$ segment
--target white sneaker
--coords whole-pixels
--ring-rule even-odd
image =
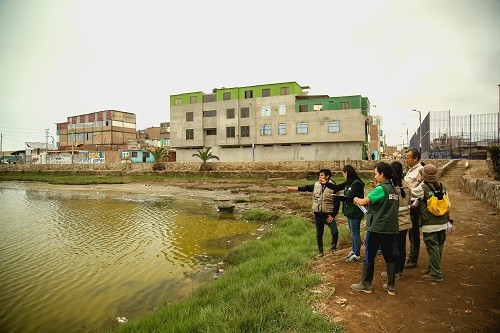
[[[348,258],[347,257],[346,262],[356,262],[360,261],[361,257],[359,256],[357,256],[354,254],[352,255]]]
[[[350,258],[353,254],[354,256],[354,252],[351,250],[347,255],[345,258],[346,259]]]

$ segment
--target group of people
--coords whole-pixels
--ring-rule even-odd
[[[351,285],[351,289],[371,294],[375,259],[380,250],[386,264],[386,271],[380,275],[387,278],[387,283],[382,286],[390,295],[395,295],[395,281],[404,277],[404,269],[417,267],[420,245],[420,232],[422,232],[429,258],[427,268],[422,271],[422,279],[440,282],[444,280],[441,268],[441,261],[448,225],[451,220],[449,210],[442,215],[435,215],[429,212],[427,205],[430,198],[435,195],[438,188],[441,195],[446,194],[446,187],[438,181],[437,168],[431,164],[422,165],[420,153],[416,148],[409,148],[405,153],[405,159],[408,169],[403,178],[403,165],[397,161],[390,163],[380,162],[375,165],[373,188],[365,197],[364,190],[365,184],[351,165],[344,165],[342,172],[345,181],[337,185],[331,178],[331,169],[320,169],[319,179],[314,184],[296,187],[287,187],[288,191],[313,192],[313,209],[318,251],[316,258],[324,257],[323,236],[325,225],[329,227],[332,237],[331,250],[333,254],[339,254],[337,244],[339,239],[336,218],[342,202],[344,216],[347,218],[353,248],[346,257],[347,262],[361,261],[361,239],[360,232],[362,217],[366,218],[365,257],[363,261],[361,283]],[[406,242],[407,234],[410,241],[410,251],[406,261]]]

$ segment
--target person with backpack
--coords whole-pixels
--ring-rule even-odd
[[[397,242],[397,238],[399,233],[398,220],[399,198],[398,193],[391,181],[394,172],[390,165],[384,162],[379,162],[375,167],[375,181],[377,186],[363,198],[354,197],[353,202],[361,206],[368,206],[368,210],[366,214],[366,219],[367,231],[365,244],[365,259],[363,263],[361,283],[350,285],[354,290],[366,293],[371,293],[372,289],[371,285],[373,280],[375,260],[379,246],[381,248],[386,265],[388,283],[383,285],[383,289],[387,291],[390,295],[395,295],[395,255],[393,245]]]
[[[419,172],[419,180],[421,189],[423,190],[422,195],[419,199],[420,203],[421,225],[424,241],[429,258],[428,263],[428,268],[422,271],[422,276],[423,280],[443,282],[443,274],[441,268],[441,262],[443,251],[450,212],[449,212],[451,205],[449,201],[445,186],[440,182],[438,182],[437,167],[431,164],[426,164]]]
[[[287,186],[287,191],[292,192],[313,192],[312,207],[314,215],[314,221],[316,229],[316,238],[318,250],[318,254],[316,258],[324,257],[323,242],[323,236],[325,224],[330,228],[332,238],[331,247],[332,254],[336,255],[340,253],[337,247],[339,236],[336,220],[340,205],[340,200],[333,195],[338,192],[331,189],[326,186],[327,183],[336,184],[331,179],[331,169],[321,169],[319,172],[319,179],[313,184],[296,187]]]
[[[360,178],[353,166],[349,165],[345,165],[342,170],[342,172],[345,182],[335,185],[331,183],[327,183],[326,186],[334,191],[343,190],[343,196],[337,196],[342,203],[343,214],[347,218],[349,230],[351,235],[351,241],[352,249],[345,258],[347,262],[357,262],[361,260],[361,239],[360,232],[361,220],[364,216],[363,212],[353,201],[354,197],[364,198],[364,183]]]

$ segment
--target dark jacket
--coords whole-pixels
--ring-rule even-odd
[[[344,190],[344,197],[339,197],[339,200],[342,201],[343,213],[346,217],[351,218],[363,218],[364,214],[357,205],[353,203],[354,197],[364,198],[364,188],[365,184],[361,180],[357,179],[350,179],[347,181],[337,185],[327,184],[326,186],[330,188],[335,191]]]

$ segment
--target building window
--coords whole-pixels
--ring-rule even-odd
[[[341,109],[350,109],[350,107],[349,102],[341,102]]]
[[[253,98],[253,92],[252,90],[249,90],[245,91],[245,99]]]
[[[243,118],[249,118],[249,107],[242,107],[240,110],[240,117]]]
[[[328,124],[328,133],[336,133],[340,132],[340,121],[336,120],[332,121],[329,121]]]
[[[203,117],[216,117],[217,113],[216,110],[206,110],[208,111],[203,111]]]
[[[235,127],[226,127],[226,137],[230,138],[234,138],[236,136],[235,133]]]
[[[279,123],[278,126],[278,135],[286,135],[286,123]]]
[[[270,97],[271,95],[271,93],[270,88],[264,88],[266,89],[262,89],[262,97]]]
[[[224,92],[223,95],[223,100],[231,100],[231,92]]]
[[[279,105],[279,115],[286,115],[286,105]]]
[[[195,113],[191,112],[187,112],[186,115],[186,122],[188,122],[193,121],[194,117],[193,114]]]
[[[298,134],[307,134],[308,132],[308,123],[306,122],[300,122],[296,124],[297,135]]]
[[[138,152],[136,151],[132,151],[131,154],[132,159],[133,158],[137,158],[138,156]]]
[[[174,105],[177,106],[181,105],[181,98],[175,98],[174,101]]]
[[[194,129],[186,129],[186,140],[194,139]]]
[[[216,94],[208,94],[203,96],[203,101],[204,103],[215,102],[216,100]]]
[[[150,152],[146,151],[147,152],[143,152],[143,157],[146,158],[150,158]]]
[[[267,117],[271,116],[271,107],[269,106],[262,106],[261,109],[261,116],[263,117]]]
[[[262,126],[261,124],[261,128],[260,132],[261,136],[268,136],[272,135],[271,128],[271,124],[263,124]]]
[[[280,91],[280,95],[289,95],[289,87],[281,87]]]
[[[235,109],[233,108],[229,109],[226,109],[226,117],[227,119],[231,119],[235,118]]]
[[[190,104],[196,104],[197,102],[197,96],[190,96]]]
[[[323,110],[323,105],[321,104],[314,104],[313,109],[315,111],[319,111]]]
[[[208,136],[217,135],[217,129],[215,128],[208,128],[206,129],[205,130],[205,134]]]
[[[308,105],[299,105],[299,112],[308,112]]]
[[[250,126],[241,126],[240,129],[240,136],[243,137],[250,137]]]

